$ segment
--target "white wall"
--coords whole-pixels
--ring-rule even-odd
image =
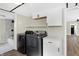
[[[69,21],[77,21],[75,20],[79,19],[79,8],[70,8],[72,9],[67,9],[66,12],[67,16],[66,14],[66,20]]]
[[[46,27],[46,23],[45,19],[37,20],[33,20],[32,17],[28,17],[20,15],[17,15],[17,33],[23,33],[27,30],[40,30],[45,28],[42,27]],[[41,28],[42,29],[40,29],[40,28]]]
[[[14,23],[13,25],[12,20],[8,19],[5,19],[5,23],[6,27],[5,26],[6,34],[6,39],[11,38],[13,37],[11,36],[15,33],[11,32],[11,29],[14,29]]]
[[[8,39],[11,38],[12,32],[11,33],[11,28],[13,28],[13,26],[11,22],[11,20],[7,19],[0,19],[0,43],[4,43],[7,42]]]

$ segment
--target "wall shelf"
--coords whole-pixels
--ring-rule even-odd
[[[33,19],[35,20],[44,19],[48,17],[46,16],[42,16],[44,17],[39,17]]]

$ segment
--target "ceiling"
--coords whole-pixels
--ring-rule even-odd
[[[13,9],[13,8],[17,6],[17,4],[11,3],[0,3],[0,18],[3,19],[14,19],[14,14],[10,12],[7,11],[9,11]],[[3,10],[2,11],[2,9],[3,9]]]
[[[10,11],[17,6],[19,6],[17,4],[13,3],[0,3],[0,12],[0,18],[2,15],[2,18],[13,19],[14,19],[14,13],[21,14],[19,15],[29,16],[33,16],[31,15],[35,12],[42,12],[46,10],[50,10],[52,8],[61,7],[65,7],[65,3],[26,3],[23,5],[19,7],[12,11],[13,12],[15,12],[13,13],[9,12],[6,12],[9,11]],[[4,10],[2,10],[1,9],[5,9]],[[5,10],[6,10],[6,11],[3,11]]]
[[[27,16],[32,16],[34,14],[32,13],[41,12],[48,10],[52,8],[60,7],[61,6],[65,6],[65,3],[27,3],[22,6],[13,11],[13,12]],[[18,13],[18,11],[19,11],[19,12]]]
[[[17,6],[17,4],[11,3],[0,3],[0,8],[10,11],[11,10],[15,7]]]

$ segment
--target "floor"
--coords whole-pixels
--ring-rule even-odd
[[[10,50],[12,51],[9,51],[5,53],[0,55],[1,56],[27,56],[15,50]]]
[[[72,36],[67,36],[67,56],[79,56],[79,36],[71,35]]]
[[[67,56],[79,56],[79,36],[71,35],[72,36],[67,35]],[[0,55],[1,56],[27,56],[15,50],[10,50],[12,51],[9,51],[5,53]]]

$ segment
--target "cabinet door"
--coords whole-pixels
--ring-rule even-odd
[[[62,26],[62,8],[57,8],[50,10],[47,14],[47,22],[48,26]]]
[[[56,43],[50,40],[46,41],[47,40],[43,40],[43,55],[46,56],[58,56],[60,52],[60,48],[56,45]]]

